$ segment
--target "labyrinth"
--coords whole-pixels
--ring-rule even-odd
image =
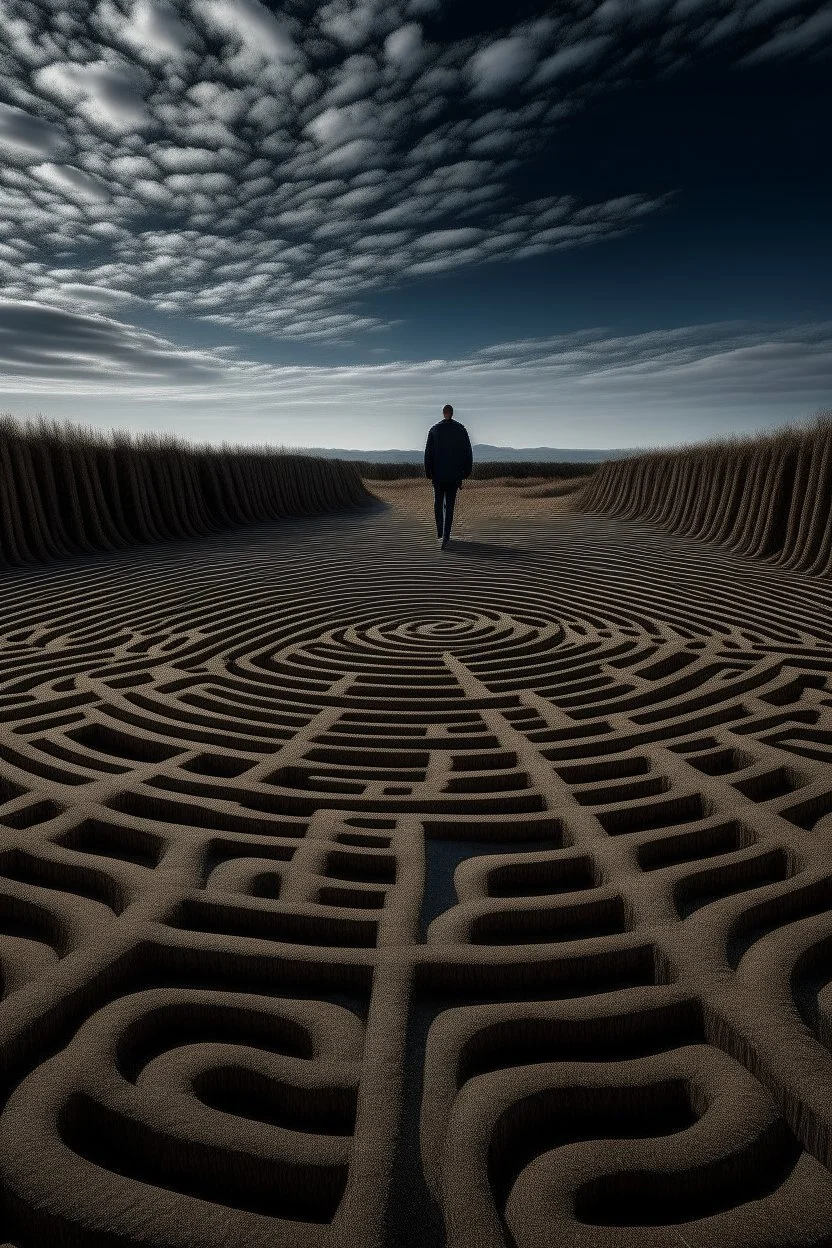
[[[430,524],[380,507],[2,573],[0,604],[0,1071],[0,1242],[4,1248],[750,1248],[832,1245],[832,595],[829,584],[632,522],[576,513],[467,528],[440,554]]]

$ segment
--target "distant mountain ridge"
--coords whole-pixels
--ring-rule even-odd
[[[497,446],[486,444],[474,444],[473,449],[474,460],[481,462],[597,462],[624,457],[634,453],[632,450],[620,449],[603,450],[547,447],[520,448]],[[297,449],[309,454],[326,458],[338,458],[350,460],[360,460],[378,463],[420,463],[423,459],[423,451],[391,449],[387,450],[363,450],[309,447]]]

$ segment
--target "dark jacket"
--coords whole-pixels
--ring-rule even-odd
[[[435,482],[448,483],[457,483],[471,475],[473,464],[473,457],[471,443],[465,426],[452,418],[447,420],[443,419],[429,429],[424,458],[426,475]]]

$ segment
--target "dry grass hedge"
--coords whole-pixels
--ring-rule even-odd
[[[654,450],[631,458],[603,463],[576,500],[579,510],[648,521],[671,531],[725,546],[735,553],[762,559],[814,576],[829,577],[832,569],[832,412],[820,412],[812,423],[749,438],[724,439],[665,450]]]
[[[106,435],[69,424],[41,421],[25,424],[6,416],[0,419],[0,567],[52,560],[84,552],[109,551],[143,543],[193,537],[224,529],[358,506],[373,501],[354,465],[345,461],[316,458],[273,448],[192,445],[167,436],[132,436],[116,432]]]

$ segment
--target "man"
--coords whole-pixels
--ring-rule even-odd
[[[463,480],[471,475],[473,464],[472,448],[466,428],[458,422],[453,420],[453,406],[445,404],[442,421],[432,426],[428,434],[424,458],[426,476],[432,480],[434,488],[436,527],[442,550],[446,549],[450,538],[456,494]]]

